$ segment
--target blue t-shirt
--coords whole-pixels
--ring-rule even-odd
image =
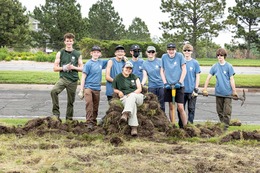
[[[160,70],[162,66],[162,60],[158,58],[156,58],[152,61],[148,60],[143,63],[142,69],[146,71],[148,76],[148,87],[151,88],[162,88],[164,85],[160,74]]]
[[[228,96],[232,94],[232,90],[230,82],[230,77],[235,75],[235,73],[233,67],[230,63],[227,62],[223,65],[222,65],[219,63],[214,64],[211,68],[209,73],[213,76],[215,75],[216,77],[215,94],[215,95],[220,96]]]
[[[139,59],[136,61],[130,60],[130,61],[133,65],[133,69],[132,73],[139,77],[140,81],[142,81],[143,75],[142,69],[143,71],[142,67],[144,60],[143,59]]]
[[[182,70],[182,65],[186,63],[186,59],[185,61],[183,54],[176,52],[174,57],[172,59],[167,53],[162,55],[162,67],[164,70],[165,75],[167,83],[170,84],[175,84],[180,81],[179,80],[181,76]]]
[[[86,74],[87,75],[86,78],[84,86],[84,88],[88,88],[93,90],[97,90],[100,91],[101,89],[102,73],[102,69],[105,69],[107,65],[108,60],[100,60],[94,61],[91,59],[85,64],[82,72]]]
[[[115,57],[110,59],[112,60],[112,66],[110,72],[110,77],[114,79],[116,76],[117,75],[121,73],[122,72],[122,68],[125,63],[125,61],[121,60],[123,61],[118,62]],[[108,96],[112,96],[114,92],[112,85],[112,82],[107,81],[106,84],[106,95]]]
[[[192,93],[195,87],[196,81],[196,74],[200,73],[201,71],[200,66],[197,60],[193,59],[192,59],[188,61],[186,59],[186,68],[187,72],[184,80],[185,92],[186,93]]]

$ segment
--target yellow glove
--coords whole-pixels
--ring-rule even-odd
[[[202,92],[202,95],[207,97],[208,96],[208,92],[205,88]]]
[[[238,100],[238,94],[235,92],[234,91],[232,95],[234,100]]]
[[[80,90],[78,94],[79,98],[82,100],[84,97],[84,90]]]

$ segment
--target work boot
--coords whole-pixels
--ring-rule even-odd
[[[132,126],[131,129],[131,135],[133,136],[137,136],[137,126]]]
[[[123,122],[127,122],[129,115],[130,117],[130,112],[128,111],[125,112],[124,111],[120,119],[121,124]]]

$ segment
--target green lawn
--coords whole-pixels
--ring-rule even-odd
[[[53,72],[30,71],[0,71],[0,83],[11,84],[55,84],[59,77],[59,73]],[[250,87],[259,88],[260,86],[260,75],[235,75],[236,86],[239,87]],[[201,88],[203,86],[207,76],[207,74],[202,74],[200,84]],[[213,77],[210,82],[209,86],[214,86],[215,84],[215,77]],[[103,86],[105,83],[105,75],[103,72],[102,82]],[[81,77],[81,73],[79,73],[80,75]]]

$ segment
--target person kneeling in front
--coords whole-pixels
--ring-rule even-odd
[[[142,89],[140,80],[136,75],[132,74],[133,63],[129,62],[130,61],[126,62],[124,66],[123,65],[122,73],[118,74],[113,81],[112,85],[114,89],[114,91],[120,98],[124,106],[124,111],[123,109],[122,115],[120,119],[120,122],[128,122],[128,125],[131,126],[131,135],[136,137],[137,133],[138,122],[137,115],[137,106],[139,106],[143,104],[143,98],[144,98],[143,94],[141,94]]]

